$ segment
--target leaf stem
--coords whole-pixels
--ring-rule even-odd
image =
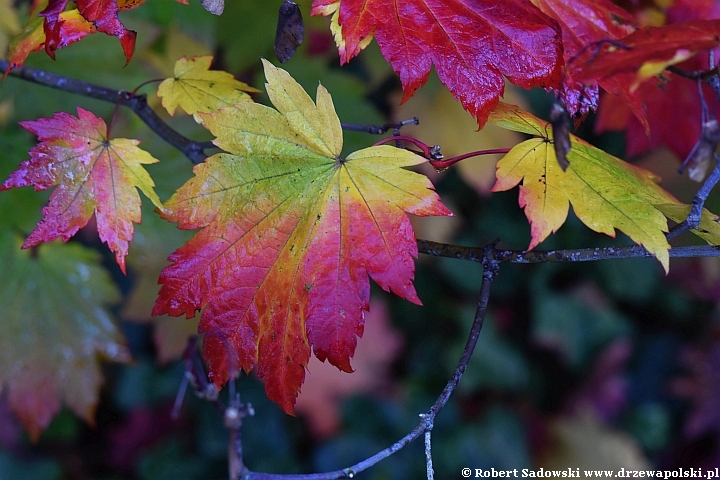
[[[436,160],[432,159],[428,162],[437,170],[442,170],[447,168],[454,164],[471,157],[495,154],[507,154],[511,149],[507,148],[503,148],[501,149],[492,149],[476,151],[467,153],[446,159],[442,159]]]
[[[423,142],[413,137],[406,136],[400,135],[395,135],[382,139],[372,145],[377,146],[385,144],[392,142],[398,142],[405,141],[411,143],[417,147],[422,151],[422,156],[429,159],[433,157],[433,154],[436,158],[438,154],[437,154],[434,148],[429,146]]]

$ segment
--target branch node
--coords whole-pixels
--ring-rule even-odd
[[[419,416],[421,419],[421,423],[425,431],[431,431],[434,427],[434,420],[435,414],[431,411],[425,413],[420,413]]]

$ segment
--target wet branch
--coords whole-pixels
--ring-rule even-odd
[[[525,264],[559,262],[580,262],[634,258],[654,258],[654,255],[639,245],[629,245],[616,247],[601,247],[578,249],[550,250],[544,251],[536,250],[532,251],[512,250],[493,248],[488,252],[489,259],[497,262]],[[460,259],[482,263],[487,248],[453,245],[419,239],[417,242],[420,253],[436,256]],[[670,257],[677,258],[704,257],[720,257],[720,246],[707,245],[699,246],[676,246],[669,250]]]
[[[164,140],[184,154],[194,164],[202,163],[207,156],[205,150],[211,148],[217,148],[210,142],[196,142],[184,136],[172,128],[149,107],[146,94],[136,94],[123,90],[115,90],[78,80],[54,74],[46,71],[28,67],[21,67],[10,72],[9,76],[63,91],[127,107],[131,109],[148,127]],[[0,58],[0,72],[5,73],[9,67],[9,61]]]

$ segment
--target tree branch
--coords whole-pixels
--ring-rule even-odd
[[[111,89],[83,81],[58,75],[42,70],[24,66],[19,68],[10,70],[9,76],[63,91],[127,107],[131,109],[148,127],[169,144],[179,150],[194,164],[203,163],[207,157],[205,149],[218,148],[210,141],[200,142],[194,141],[184,136],[169,126],[147,103],[147,96],[143,94],[134,94],[128,91]],[[342,124],[342,129],[358,131],[374,134],[382,134],[392,129],[397,135],[403,126],[414,124],[419,124],[419,120],[415,117],[410,119],[378,126],[370,125]],[[10,64],[7,59],[0,59],[0,73],[4,74],[10,69]]]
[[[493,248],[488,253],[490,260],[505,263],[516,263],[523,264],[561,262],[581,262],[633,258],[655,258],[652,254],[639,245],[627,245],[629,246],[576,249],[537,251],[508,250]],[[436,256],[460,259],[482,263],[486,248],[453,245],[418,239],[417,244],[420,253]],[[679,258],[702,257],[720,257],[720,246],[707,245],[699,246],[676,246],[669,250],[670,257]]]
[[[203,150],[210,148],[216,148],[212,142],[196,142],[184,136],[170,127],[165,121],[161,119],[149,105],[145,94],[135,95],[128,91],[111,89],[86,82],[58,75],[29,67],[23,67],[10,71],[10,76],[55,89],[128,107],[141,119],[159,136],[168,143],[179,150],[194,164],[202,163],[207,156]],[[5,73],[9,67],[9,61],[0,58],[0,72]]]

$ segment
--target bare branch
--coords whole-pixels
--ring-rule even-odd
[[[432,456],[431,433],[431,429],[428,428],[425,432],[424,436],[425,442],[426,469],[426,475],[428,480],[434,480],[434,471],[432,463]]]
[[[495,248],[489,252],[490,259],[498,262],[526,264],[537,263],[564,262],[581,262],[633,258],[655,258],[652,254],[639,245],[627,245],[629,246],[576,249],[537,251],[508,250]],[[420,253],[443,257],[462,259],[482,263],[485,248],[453,245],[419,239],[417,242]],[[720,257],[720,246],[707,245],[699,246],[676,246],[669,250],[670,257],[677,258],[704,257]]]
[[[398,122],[384,124],[380,126],[372,125],[365,125],[346,123],[342,123],[342,130],[356,131],[379,135],[387,132],[393,130],[395,136],[400,135],[400,129],[407,125],[419,125],[419,119],[416,117]]]

